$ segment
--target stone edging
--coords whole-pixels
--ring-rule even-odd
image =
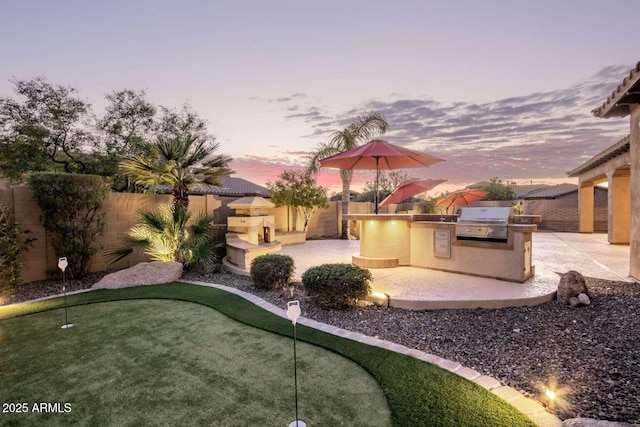
[[[481,374],[456,362],[388,341],[358,333],[349,331],[309,319],[302,316],[297,322],[301,324],[321,331],[369,345],[378,347],[413,357],[432,364],[449,371],[477,384],[501,398],[525,414],[540,427],[562,427],[562,422],[559,418],[545,410],[544,406],[532,399],[526,397],[514,388],[504,385],[495,378]],[[278,307],[250,293],[231,287],[205,282],[180,280],[183,282],[197,285],[217,288],[239,296],[260,307],[280,317],[287,319],[285,310]]]
[[[546,411],[542,405],[536,401],[526,397],[514,388],[504,385],[495,378],[481,374],[474,370],[463,366],[459,363],[398,344],[359,333],[349,331],[309,319],[303,316],[297,321],[301,324],[321,331],[369,345],[378,347],[413,357],[432,364],[449,371],[477,384],[501,398],[522,412],[540,427],[562,427],[562,421],[554,415]],[[198,281],[180,280],[182,282],[202,286],[217,288],[239,296],[252,303],[280,317],[287,319],[285,310],[278,307],[250,293],[228,286]],[[95,290],[96,289],[85,289],[66,293],[68,295],[83,293]],[[59,297],[62,295],[54,295],[30,301],[35,302]]]

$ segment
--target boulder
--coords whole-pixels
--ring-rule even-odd
[[[125,269],[106,275],[98,282],[91,287],[96,289],[103,288],[119,288],[132,286],[168,283],[178,280],[182,276],[183,268],[182,263],[176,262],[170,262],[155,261],[151,262],[142,262],[133,267]]]
[[[573,306],[571,307],[576,307],[580,305],[582,305],[581,304],[580,300],[576,297],[570,297],[568,301],[569,305]]]
[[[590,305],[591,303],[589,296],[585,293],[582,293],[578,295],[578,299],[582,305]]]
[[[563,274],[560,279],[557,292],[557,300],[563,302],[568,302],[571,298],[578,297],[581,293],[588,294],[588,290],[585,281],[584,276],[576,271],[572,270]]]

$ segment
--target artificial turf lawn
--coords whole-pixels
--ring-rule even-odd
[[[0,370],[3,374],[3,400],[28,403],[31,410],[35,402],[69,403],[69,413],[0,414],[0,424],[39,425],[159,425],[268,426],[287,425],[294,417],[292,348],[290,339],[239,323],[208,307],[188,302],[148,299],[101,303],[73,307],[71,313],[75,326],[67,331],[59,328],[63,317],[60,309],[2,321],[0,326],[5,332],[3,356],[0,360]],[[319,347],[300,342],[298,347],[299,397],[299,413],[317,425],[337,426],[355,418],[359,426],[391,426],[390,413],[384,396],[373,378],[354,362]]]
[[[356,362],[373,376],[386,396],[391,412],[392,424],[399,426],[535,426],[526,416],[490,392],[475,384],[447,371],[414,358],[349,340],[300,325],[297,330],[299,339],[333,351]],[[215,288],[179,283],[172,284],[129,288],[114,290],[102,290],[79,294],[68,297],[68,302],[71,306],[96,302],[143,298],[155,298],[174,299],[194,302],[211,307],[232,318],[248,325],[286,336],[291,336],[291,323],[250,303],[238,296]],[[13,307],[0,308],[0,319],[45,310],[62,307],[62,298],[52,300],[18,305]]]

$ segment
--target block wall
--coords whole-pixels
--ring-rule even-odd
[[[33,198],[32,190],[27,187],[19,186],[8,189],[0,189],[0,202],[9,207],[10,216],[24,228],[30,231],[30,236],[37,239],[29,250],[22,256],[23,282],[29,282],[59,277],[60,273],[57,267],[58,258],[67,254],[55,254],[48,240],[48,236],[40,222],[41,211]],[[107,252],[120,246],[123,236],[136,222],[136,212],[141,208],[152,208],[162,203],[172,203],[172,195],[117,193],[109,193],[106,205],[106,223],[103,235],[98,238],[99,250],[89,270],[94,271],[116,270],[129,267],[144,261],[148,261],[148,257],[141,252],[132,254],[116,263],[110,264],[105,256]],[[319,211],[311,218],[307,233],[307,237],[335,237],[340,236],[341,202],[331,202],[330,208]],[[228,208],[227,204],[240,197],[221,197],[210,195],[193,195],[189,196],[189,209],[193,212],[204,210],[216,213],[216,223],[226,224],[227,217],[234,214],[234,210]],[[302,229],[303,219],[294,209],[290,209],[288,214],[286,206],[268,210],[274,214],[276,230],[286,231],[289,220],[290,230]],[[371,213],[371,204],[361,202],[350,202],[350,213]],[[352,227],[356,227],[356,223],[352,222]]]
[[[57,259],[68,254],[55,254],[51,246],[46,232],[40,221],[41,211],[33,197],[32,189],[22,186],[6,190],[0,190],[0,201],[9,207],[14,220],[22,225],[23,230],[29,230],[29,236],[37,239],[22,258],[22,277],[24,282],[30,282],[59,276],[60,272],[57,267]],[[160,195],[117,193],[109,193],[105,209],[106,213],[104,234],[98,238],[97,242],[99,249],[90,268],[91,271],[115,270],[128,267],[143,261],[149,261],[143,253],[135,253],[116,263],[110,265],[105,256],[107,251],[119,247],[122,237],[136,222],[136,213],[141,207],[152,208],[161,203],[172,203],[172,195]],[[193,212],[205,210],[210,212],[220,207],[221,203],[212,196],[191,195],[189,199],[189,209]]]

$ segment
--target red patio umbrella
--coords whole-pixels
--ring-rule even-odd
[[[376,139],[365,144],[335,155],[320,160],[320,167],[329,167],[347,170],[376,170],[375,193],[376,191],[375,209],[375,213],[378,214],[378,190],[379,170],[390,170],[421,167],[427,167],[444,159],[442,159],[392,144],[384,140]]]
[[[446,181],[447,180],[432,180],[428,179],[424,180],[414,179],[409,179],[400,184],[393,192],[380,203],[380,207],[394,203],[398,203],[415,195],[425,192]]]
[[[483,190],[473,190],[467,189],[456,191],[451,193],[447,196],[438,200],[436,203],[437,206],[442,207],[446,207],[447,209],[451,206],[464,206],[483,199],[490,193]]]

